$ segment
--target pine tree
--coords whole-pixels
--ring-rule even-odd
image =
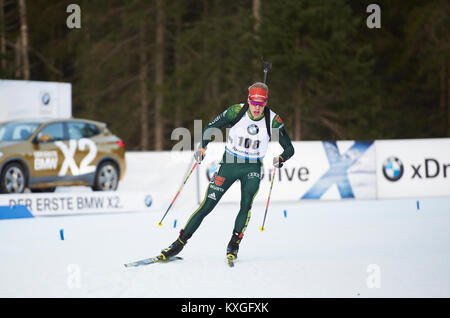
[[[343,1],[338,0],[326,1],[316,1],[304,0],[298,1],[287,0],[274,2],[263,2],[262,9],[261,46],[265,56],[273,61],[274,69],[269,84],[272,88],[272,102],[282,113],[291,114],[295,116],[286,116],[290,131],[294,130],[294,139],[356,139],[373,137],[372,127],[377,107],[373,92],[372,73],[373,58],[370,46],[357,42],[357,30],[363,21],[353,15],[351,8]]]

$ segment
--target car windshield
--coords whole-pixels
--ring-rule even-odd
[[[0,125],[0,141],[24,141],[28,139],[40,125],[39,123],[26,122],[22,122],[18,123],[16,122],[14,123],[8,123]]]

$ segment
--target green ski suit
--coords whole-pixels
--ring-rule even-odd
[[[236,180],[240,180],[241,186],[241,196],[240,209],[235,221],[234,228],[234,232],[242,236],[248,224],[250,219],[252,203],[258,191],[260,183],[261,177],[262,158],[254,159],[245,158],[234,153],[226,148],[218,172],[213,177],[207,188],[204,198],[197,210],[191,215],[183,230],[185,234],[192,235],[197,229],[205,217],[212,211],[223,195]],[[242,118],[236,123],[234,123],[243,105],[244,104],[237,104],[231,106],[207,125],[202,134],[202,139],[201,146],[206,149],[209,142],[208,133],[208,129],[213,127],[218,129],[240,122]],[[284,161],[290,158],[294,153],[294,149],[283,123],[279,116],[272,112],[273,118],[271,125],[273,130],[278,128],[279,136],[279,142],[284,151],[281,155]],[[258,118],[254,119],[249,108],[244,117],[248,115],[247,122],[250,118],[253,122],[264,121],[264,113]],[[250,131],[251,136],[256,133]],[[267,130],[260,132],[267,133]],[[265,153],[261,155],[264,157]]]

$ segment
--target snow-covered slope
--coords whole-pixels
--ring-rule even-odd
[[[263,217],[265,204],[254,204],[251,220],[241,245],[239,260],[233,269],[226,265],[225,252],[238,208],[237,204],[221,203],[205,220],[180,255],[184,257],[182,261],[165,264],[156,264],[135,268],[124,268],[123,263],[155,255],[174,241],[193,209],[183,210],[181,201],[168,215],[162,228],[156,225],[163,213],[134,213],[107,215],[48,217],[0,221],[0,297],[262,297],[450,297],[450,234],[450,198],[421,199],[419,210],[415,200],[382,200],[327,202],[271,203],[264,232],[259,231]],[[60,236],[60,229],[64,229],[64,241]]]

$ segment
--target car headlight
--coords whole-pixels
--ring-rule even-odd
[[[4,156],[3,155],[2,151],[1,153],[0,151],[0,157]]]

